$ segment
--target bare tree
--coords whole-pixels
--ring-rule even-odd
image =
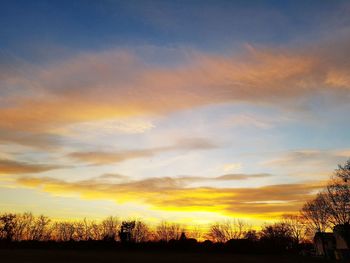
[[[117,217],[109,216],[101,222],[101,234],[103,239],[114,240],[118,237],[118,233],[120,225],[120,221]]]
[[[17,216],[14,214],[8,213],[10,214],[4,214],[0,216],[0,235],[1,239],[3,239],[7,241],[11,241],[14,240],[16,229],[16,220]]]
[[[215,223],[211,225],[210,228],[208,235],[209,239],[210,239],[215,242],[219,242],[222,243],[227,241],[228,239],[225,233],[225,230],[222,224],[218,223]]]
[[[184,232],[184,230],[179,224],[169,223],[165,221],[162,221],[156,228],[156,236],[158,240],[166,241],[167,242],[172,239],[178,240],[180,237],[182,232]]]
[[[340,179],[342,179],[344,183],[350,183],[350,159],[346,161],[344,165],[338,165],[338,169],[335,170],[335,176],[339,178]]]
[[[328,196],[329,206],[330,222],[334,225],[343,225],[350,224],[350,159],[343,166],[338,164],[338,169],[336,169],[334,174],[331,179],[330,183],[327,185],[326,190]]]
[[[15,220],[16,221],[15,226],[14,233],[14,237],[13,239],[17,241],[24,240],[31,240],[33,223],[35,218],[34,217],[31,213],[26,212],[26,213],[21,214],[17,214]]]
[[[53,239],[59,241],[67,241],[74,240],[74,236],[75,230],[74,224],[70,222],[56,222],[53,226],[54,231],[53,235]]]
[[[51,220],[48,217],[41,215],[34,220],[31,229],[31,240],[42,241],[42,240],[46,240],[49,236],[47,230],[48,232],[48,226]]]
[[[199,240],[203,239],[203,229],[201,227],[194,225],[195,226],[191,226],[187,232],[187,234],[189,238],[193,238],[197,240]]]
[[[296,243],[300,243],[301,241],[305,239],[307,232],[307,224],[305,218],[300,215],[290,214],[288,215],[289,214],[283,216],[282,223],[284,223],[289,228],[290,232],[291,235],[296,242]]]
[[[258,241],[259,238],[258,235],[257,231],[252,229],[248,229],[250,230],[246,231],[243,238],[251,241]]]
[[[301,214],[310,224],[315,232],[325,232],[330,226],[329,220],[330,216],[329,211],[329,203],[327,194],[323,192],[321,192],[317,194],[316,198],[312,200],[305,203],[301,210]]]
[[[211,225],[209,231],[208,236],[212,241],[217,242],[225,242],[231,239],[236,239],[243,238],[245,233],[248,229],[248,228],[247,224],[243,221],[238,219],[239,220],[233,219],[235,220],[228,220],[224,222],[220,223],[215,223]]]
[[[147,225],[143,222],[139,220],[135,222],[135,226],[132,232],[132,234],[134,242],[138,243],[148,241],[150,236],[150,231]]]
[[[350,189],[349,185],[335,181],[327,186],[327,190],[329,203],[329,211],[330,217],[329,219],[332,225],[346,224],[350,224]]]
[[[85,233],[84,223],[80,221],[74,223],[74,240],[79,241],[86,240]]]
[[[91,224],[86,220],[88,219],[84,218],[82,224],[83,222],[84,232],[84,240],[87,240],[92,239],[92,234],[91,236],[92,229]]]
[[[103,237],[102,228],[101,224],[98,224],[94,222],[91,222],[90,227],[90,233],[91,239],[96,240],[101,240]]]
[[[87,241],[85,240],[93,239],[92,236],[92,223],[90,224],[85,217],[84,219],[80,221],[76,221],[74,224],[74,230],[75,228],[74,235],[74,240],[83,241],[81,240]]]
[[[313,226],[316,231],[323,232],[332,227],[339,225],[350,225],[350,159],[343,165],[339,165],[331,179],[325,190],[319,193],[314,200],[307,202],[302,209],[301,213]]]
[[[260,233],[260,240],[261,242],[266,244],[270,247],[276,250],[283,250],[291,248],[296,244],[295,239],[293,238],[290,226],[282,222],[279,222],[272,225],[267,225],[263,227]]]

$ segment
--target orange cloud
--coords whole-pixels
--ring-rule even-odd
[[[349,89],[350,85],[350,81],[349,72],[346,70],[341,71],[341,70],[339,71],[330,71],[327,73],[326,80],[326,84],[336,87],[340,87],[347,88]]]
[[[9,130],[42,131],[49,131],[61,125],[119,117],[120,118],[140,115],[161,114],[204,105],[227,102],[268,103],[285,107],[286,102],[324,91],[344,93],[348,95],[350,91],[348,83],[349,68],[343,57],[333,58],[331,52],[320,48],[308,53],[301,50],[276,49],[272,50],[248,48],[248,53],[232,56],[218,56],[193,52],[187,55],[188,59],[176,66],[157,65],[151,64],[129,51],[114,50],[92,54],[84,54],[49,65],[44,70],[33,67],[26,69],[32,73],[31,81],[23,75],[11,76],[11,85],[22,87],[28,92],[23,95],[9,93],[5,98],[8,107],[0,108],[0,126]]]
[[[149,205],[152,209],[161,210],[184,211],[209,211],[218,213],[224,215],[231,215],[244,214],[248,216],[265,218],[284,214],[297,211],[306,200],[312,197],[314,192],[324,185],[318,182],[312,182],[301,184],[285,184],[275,185],[253,188],[216,188],[206,187],[188,188],[183,180],[175,178],[150,178],[138,181],[116,182],[107,181],[99,178],[74,182],[69,182],[52,178],[20,177],[16,182],[22,186],[36,188],[56,195],[77,194],[86,199],[103,199],[114,200],[119,203],[127,202],[131,202]]]
[[[0,175],[3,174],[19,174],[34,173],[38,173],[47,171],[55,169],[61,168],[63,167],[47,165],[32,164],[24,162],[19,162],[17,161],[0,159]]]
[[[8,129],[0,129],[0,144],[8,144],[15,143],[20,145],[27,146],[35,147],[43,149],[51,149],[55,146],[57,148],[62,138],[62,136],[56,134],[42,133],[41,132],[35,133],[30,132],[26,131],[19,131]]]

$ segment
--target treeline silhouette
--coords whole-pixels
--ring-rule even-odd
[[[298,226],[294,224],[298,219],[293,215],[287,216],[280,222],[263,226],[261,231],[254,230],[246,222],[236,219],[211,224],[206,231],[197,227],[186,228],[178,224],[163,221],[154,227],[149,226],[141,220],[126,220],[122,221],[117,217],[110,216],[99,222],[84,219],[72,222],[66,221],[55,221],[43,215],[36,216],[28,212],[23,214],[5,213],[0,215],[0,243],[2,247],[43,248],[98,248],[102,249],[111,248],[128,248],[157,249],[176,249],[214,251],[253,252],[284,252],[288,251],[292,252],[299,251],[303,248],[310,247],[310,243],[299,231],[295,231]]]
[[[230,251],[240,253],[270,253],[299,252],[308,253],[312,248],[311,240],[316,232],[322,232],[340,227],[344,239],[349,245],[350,227],[350,159],[343,165],[339,165],[326,187],[318,193],[314,199],[306,202],[299,213],[283,216],[281,220],[273,224],[267,224],[262,226],[260,231],[254,230],[247,222],[237,219],[214,223],[205,229],[196,226],[187,228],[178,224],[162,221],[158,225],[151,227],[141,220],[121,220],[117,217],[110,216],[99,222],[85,219],[76,221],[55,221],[43,215],[35,216],[29,212],[20,214],[8,213],[0,214],[0,247],[63,248],[114,248],[167,249],[177,249],[211,251]]]

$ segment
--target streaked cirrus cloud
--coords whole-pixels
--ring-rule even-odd
[[[157,154],[173,151],[182,151],[205,150],[209,150],[214,149],[219,147],[218,145],[210,140],[203,138],[189,138],[178,140],[175,144],[168,146],[157,147],[148,149],[125,150],[112,152],[100,151],[76,152],[70,153],[68,156],[76,160],[96,165],[101,165],[121,162],[132,159],[151,157]]]
[[[5,174],[20,174],[39,173],[48,171],[61,168],[63,167],[53,165],[49,165],[32,163],[16,161],[17,160],[0,159],[0,175]]]
[[[336,168],[337,163],[345,161],[350,155],[349,149],[330,150],[310,149],[302,149],[300,150],[288,151],[280,154],[280,156],[274,159],[268,160],[261,163],[265,166],[276,167],[291,167],[303,166],[306,164],[322,168],[322,169],[326,166],[332,165]]]
[[[349,97],[350,92],[349,73],[349,63],[344,57],[333,55],[342,49],[345,54],[350,50],[343,44],[348,39],[342,39],[334,43],[334,51],[323,48],[321,44],[316,45],[312,52],[301,49],[256,48],[249,46],[245,53],[230,55],[216,55],[195,51],[186,52],[186,59],[175,65],[160,65],[148,62],[130,50],[114,50],[92,53],[85,53],[50,64],[43,68],[28,65],[16,75],[3,73],[2,85],[9,90],[10,85],[27,91],[23,94],[7,92],[3,99],[7,106],[0,109],[0,119],[2,128],[34,131],[52,130],[56,126],[89,121],[166,113],[210,104],[246,102],[258,104],[265,103],[281,107],[287,107],[289,101],[300,100],[300,104],[308,96],[325,93]]]
[[[113,200],[118,203],[131,202],[150,205],[154,209],[168,211],[166,210],[182,211],[186,210],[195,211],[209,211],[221,214],[231,215],[244,214],[256,217],[276,216],[284,213],[295,212],[299,209],[301,204],[313,196],[316,190],[323,186],[323,182],[312,182],[300,184],[285,184],[271,185],[253,188],[235,188],[187,187],[186,178],[173,178],[169,177],[149,178],[141,180],[132,180],[125,182],[113,182],[104,180],[97,178],[72,182],[46,177],[21,177],[17,179],[17,183],[25,187],[35,188],[56,195],[78,195],[84,199],[100,199]],[[213,178],[213,180],[231,180],[234,176],[227,177],[221,177]],[[187,178],[190,180],[199,180],[199,178]],[[246,177],[241,175],[241,179]]]

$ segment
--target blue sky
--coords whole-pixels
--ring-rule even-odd
[[[350,4],[344,1],[0,1],[0,203],[3,210],[24,211],[28,209],[60,218],[102,217],[111,214],[142,217],[150,221],[169,219],[187,224],[206,223],[228,217],[240,217],[258,224],[275,219],[286,213],[293,213],[321,187],[336,167],[350,156],[350,139],[348,118],[350,93],[349,62]]]
[[[10,50],[16,54],[32,56],[26,52],[32,52],[39,47],[60,46],[56,48],[72,50],[76,51],[108,48],[118,45],[129,46],[155,45],[160,46],[174,46],[183,45],[203,49],[218,51],[218,49],[231,50],[233,46],[239,47],[243,43],[253,43],[278,45],[302,42],[327,36],[329,32],[348,26],[349,20],[346,15],[346,1],[311,1],[219,1],[215,2],[211,1],[29,1],[2,1],[1,16],[1,28],[2,48]]]

